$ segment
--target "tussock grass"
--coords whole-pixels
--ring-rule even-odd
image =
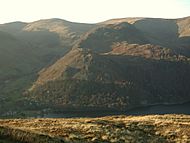
[[[151,115],[147,116],[111,116],[99,118],[87,118],[53,119],[49,118],[45,119],[12,119],[0,120],[0,136],[8,137],[21,142],[36,143],[43,143],[76,142],[124,142],[164,142],[162,143],[169,142],[190,142],[190,116],[186,115]]]

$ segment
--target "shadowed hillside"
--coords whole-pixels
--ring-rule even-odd
[[[74,44],[79,38],[82,34],[89,30],[93,25],[73,23],[58,19],[51,19],[49,20],[41,20],[31,23],[14,22],[0,25],[0,88],[0,113],[2,113],[11,110],[11,112],[16,109],[20,107],[20,102],[23,98],[22,94],[31,84],[36,78],[38,72],[43,68],[51,64],[61,57],[71,49]]]

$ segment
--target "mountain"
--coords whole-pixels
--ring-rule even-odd
[[[45,108],[65,109],[69,108],[78,109],[110,109],[125,110],[130,108],[146,106],[157,104],[176,104],[190,101],[190,92],[189,88],[190,80],[189,76],[190,70],[190,30],[189,32],[190,17],[176,19],[144,18],[127,18],[110,20],[95,24],[90,24],[74,23],[59,19],[51,19],[41,20],[30,23],[17,22],[0,25],[0,30],[3,36],[1,36],[12,40],[6,43],[19,46],[2,46],[0,45],[3,57],[2,61],[12,61],[14,66],[10,66],[5,62],[1,70],[3,81],[0,85],[1,89],[0,97],[4,97],[0,101],[5,104],[1,104],[1,109],[5,110],[12,106],[13,108],[18,105],[25,107],[31,107],[36,109]],[[12,49],[15,49],[14,53]]]
[[[35,22],[29,23],[17,22],[2,24],[0,26],[0,73],[0,101],[1,105],[0,112],[2,112],[9,109],[10,107],[14,109],[18,107],[17,102],[23,98],[22,92],[31,86],[32,82],[36,79],[38,72],[43,68],[54,63],[58,59],[70,50],[79,37],[95,25],[89,24],[74,23],[59,19],[48,19],[46,20],[40,20]]]
[[[188,47],[188,43],[181,41],[180,31],[181,27],[185,26],[188,27],[188,25],[183,23],[177,27],[176,25],[181,21],[185,21],[190,18],[174,20],[164,19],[151,19],[147,18],[143,19],[136,19],[135,17],[134,21],[131,19],[122,19],[100,23],[98,27],[93,28],[82,37],[80,39],[69,53],[49,67],[44,69],[40,72],[37,80],[30,89],[28,94],[36,101],[42,104],[49,105],[56,108],[60,107],[65,108],[71,107],[76,108],[87,108],[118,109],[123,110],[140,106],[145,106],[157,104],[173,104],[182,103],[190,100],[190,92],[188,86],[190,82],[189,74],[190,72],[190,63]],[[126,22],[130,20],[130,23]]]

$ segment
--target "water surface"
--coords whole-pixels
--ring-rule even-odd
[[[141,107],[129,110],[123,111],[87,111],[67,112],[63,112],[59,114],[52,114],[54,113],[47,114],[42,117],[47,118],[63,118],[80,117],[98,117],[114,115],[142,115],[159,114],[185,114],[190,115],[190,102],[188,103],[181,104],[169,105],[153,105],[145,107]]]

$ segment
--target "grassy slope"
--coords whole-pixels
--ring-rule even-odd
[[[67,142],[97,142],[122,142],[120,143],[129,142],[158,142],[162,143],[173,142],[190,142],[190,115],[150,115],[148,116],[113,116],[98,118],[80,118],[58,119],[22,119],[0,120],[0,136],[10,137],[21,142],[25,142],[32,143],[34,142],[39,143],[43,142],[60,143],[64,141]]]

